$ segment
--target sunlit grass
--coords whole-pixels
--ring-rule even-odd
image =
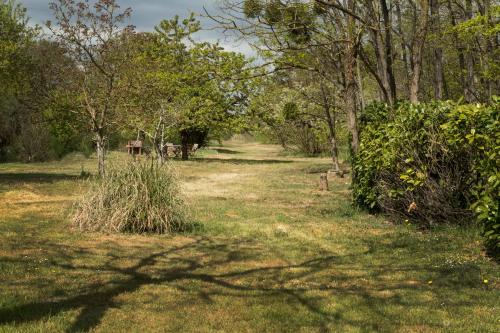
[[[318,159],[282,156],[278,147],[242,142],[231,142],[199,153],[196,159],[188,162],[174,161],[193,216],[202,227],[192,232],[175,236],[144,236],[93,234],[81,233],[71,228],[68,217],[73,203],[85,191],[84,184],[78,177],[82,169],[93,172],[95,160],[73,155],[59,162],[36,164],[0,164],[0,328],[0,332],[60,332],[64,331],[133,332],[249,332],[496,332],[498,326],[499,266],[484,256],[478,230],[472,228],[440,227],[424,232],[403,224],[394,225],[381,216],[371,216],[350,205],[349,179],[330,179],[331,192],[325,193],[317,190],[319,173],[328,167],[328,159]],[[129,157],[114,152],[109,160],[122,160]]]

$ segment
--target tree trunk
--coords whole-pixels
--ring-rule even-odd
[[[336,137],[335,122],[336,122],[335,113],[333,117],[330,111],[331,107],[327,96],[325,87],[321,83],[321,89],[323,100],[323,106],[329,130],[329,137],[331,145],[332,166],[333,168],[332,170],[336,172],[340,171],[340,168],[338,156],[338,150]]]
[[[163,113],[159,118],[153,137],[153,143],[156,155],[157,161],[162,166],[165,162],[165,158],[168,157],[168,151],[165,151],[165,145],[164,141],[165,133],[165,127]]]
[[[105,138],[102,132],[103,131],[97,131],[95,134],[96,149],[98,164],[98,172],[99,176],[104,177],[105,175]]]
[[[409,81],[410,75],[408,58],[406,41],[404,37],[401,8],[399,0],[395,4],[398,26],[398,31],[401,37],[401,51],[402,49],[401,57],[403,62],[404,68],[404,74],[405,82],[404,89],[406,95],[410,94],[409,93],[409,85],[410,87]]]
[[[189,143],[188,136],[186,133],[182,133],[181,136],[181,154],[182,160],[188,160],[189,158]]]
[[[435,100],[442,100],[444,95],[444,81],[443,58],[443,49],[439,45],[439,39],[434,50],[434,80]],[[437,0],[430,0],[430,7],[432,19],[432,28],[436,36],[439,36],[441,32],[440,24],[439,1]]]
[[[460,41],[457,33],[455,32],[453,35],[458,55],[458,59],[460,70],[460,79],[462,87],[464,94],[464,96],[467,95],[467,90],[468,92],[466,81],[464,74],[466,70],[465,67],[466,67],[465,63],[464,48],[461,41]],[[455,27],[457,24],[457,19],[456,19],[451,0],[448,0],[447,3],[452,27]]]
[[[360,63],[361,62],[357,61],[357,67],[356,65],[357,75],[357,80],[358,84],[359,96],[361,110],[364,110],[366,104],[364,96],[364,91],[362,74],[361,73]]]
[[[387,74],[388,86],[390,94],[390,105],[394,104],[397,99],[396,85],[393,67],[393,54],[392,29],[392,22],[388,7],[387,6],[386,0],[380,0],[384,23],[385,39],[385,59]]]
[[[160,142],[157,141],[159,140],[155,140],[154,144],[156,153],[157,160],[160,165],[163,165],[165,162],[165,158],[164,145]]]
[[[370,22],[369,35],[373,45],[376,63],[376,80],[379,85],[379,98],[390,105],[393,105],[396,97],[396,89],[392,66],[392,56],[393,52],[392,47],[392,41],[390,17],[386,3],[386,0],[378,0],[378,2],[382,11],[383,22],[380,22],[380,11],[375,2],[372,0],[367,2],[369,21]]]
[[[163,122],[163,116],[162,118],[162,124],[160,136],[160,163],[162,166],[165,162],[165,160],[168,156],[168,151],[165,151],[165,144],[164,140],[165,136],[165,126]]]
[[[429,18],[429,0],[420,0],[421,6],[421,12],[420,16],[417,20],[417,26],[418,25],[414,39],[412,51],[413,66],[412,67],[412,73],[410,85],[410,101],[414,103],[418,102],[419,98],[420,82],[422,67],[422,60],[423,48],[426,40],[428,28]]]
[[[377,29],[371,29],[369,33],[374,48],[374,52],[376,63],[376,75],[378,76],[377,83],[379,83],[379,99],[389,104],[390,104],[390,94],[388,88],[387,68],[385,60],[384,51],[381,40],[380,33]],[[372,16],[376,16],[373,13]],[[375,21],[373,24],[376,25]]]
[[[181,149],[182,156],[182,160],[188,160],[189,158],[189,147],[187,143],[183,143]]]
[[[464,97],[466,102],[471,103],[475,100],[474,83],[474,59],[472,47],[470,45],[467,47],[467,51],[465,55],[466,74],[464,90]],[[468,20],[472,19],[472,0],[466,0],[465,13],[465,19]]]
[[[356,30],[355,18],[351,15],[347,15],[347,40],[344,55],[345,94],[345,106],[348,119],[348,125],[351,136],[351,148],[354,155],[359,151],[359,137],[357,119],[357,112],[356,107],[357,97],[356,95],[357,91],[355,73],[357,59],[356,38],[355,28]],[[355,0],[347,0],[348,8],[351,12],[355,11]]]
[[[349,130],[351,134],[351,147],[354,154],[358,153],[359,147],[359,137],[357,119],[356,100],[357,102],[356,92],[357,92],[355,79],[354,70],[356,59],[350,57],[353,57],[353,52],[348,48],[353,48],[353,46],[347,48],[345,66],[346,83],[345,92],[346,90],[345,99],[345,104],[346,110],[348,117],[348,124]]]
[[[493,95],[495,91],[498,91],[498,85],[496,90],[495,87],[499,79],[495,80],[494,78],[487,78],[487,86],[486,88],[487,92],[486,97],[488,102],[492,100]],[[498,49],[498,39],[495,35],[486,39],[486,54],[490,55],[494,55],[495,49]],[[485,13],[484,14],[487,18],[488,27],[493,28],[495,24],[494,19],[491,12],[491,5],[490,0],[484,0],[484,9]],[[492,64],[489,64],[486,69],[487,72],[490,72],[492,69]],[[496,46],[493,45],[497,44]]]

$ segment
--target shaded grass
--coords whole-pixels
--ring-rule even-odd
[[[292,162],[287,160],[267,159],[261,159],[257,160],[249,159],[243,159],[227,158],[223,159],[217,158],[202,157],[199,157],[191,159],[196,162],[207,163],[216,163],[243,164],[247,164],[251,165],[258,164],[273,164],[286,163],[290,163]]]
[[[7,173],[3,174],[0,174],[0,183],[5,184],[13,185],[17,183],[53,183],[57,181],[66,180],[75,180],[80,178],[74,175],[61,174],[49,173]]]
[[[441,226],[428,232],[421,232],[410,226],[389,224],[382,216],[371,216],[350,206],[349,179],[331,179],[331,192],[325,193],[316,190],[318,175],[306,171],[329,165],[329,159],[282,158],[289,163],[229,163],[215,159],[232,159],[233,154],[218,152],[211,163],[175,161],[194,216],[204,229],[180,236],[138,236],[83,234],[70,229],[67,217],[72,201],[82,194],[78,180],[65,178],[43,181],[0,178],[0,202],[8,201],[0,213],[0,332],[22,331],[33,332],[73,332],[94,330],[100,332],[151,331],[216,332],[373,332],[495,332],[498,325],[499,269],[482,253],[481,240],[476,229]],[[78,176],[82,163],[91,171],[94,160],[73,159],[56,163],[27,165],[13,164],[0,165],[0,174],[47,173]],[[255,161],[277,159],[279,151],[278,147],[239,142],[226,144],[224,149],[240,152],[237,159]],[[111,158],[122,159],[123,155],[115,154]]]

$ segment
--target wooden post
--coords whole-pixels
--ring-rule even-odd
[[[329,190],[328,179],[327,175],[328,174],[324,173],[320,175],[320,181],[319,188],[320,186],[320,191],[327,191]]]

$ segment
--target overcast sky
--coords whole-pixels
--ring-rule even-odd
[[[163,19],[168,19],[178,14],[181,18],[186,17],[192,12],[199,14],[203,12],[203,6],[211,13],[217,12],[217,0],[118,0],[118,2],[123,8],[130,7],[133,9],[131,24],[135,25],[138,31],[150,31]],[[32,22],[43,26],[46,21],[52,19],[51,13],[49,9],[49,0],[18,0],[28,11],[28,15]],[[253,55],[253,53],[248,45],[235,42],[227,39],[221,32],[212,30],[205,30],[198,33],[198,39],[212,42],[219,41],[226,49],[241,52],[247,55]],[[206,29],[215,26],[209,19],[199,18],[202,22],[203,27]]]

